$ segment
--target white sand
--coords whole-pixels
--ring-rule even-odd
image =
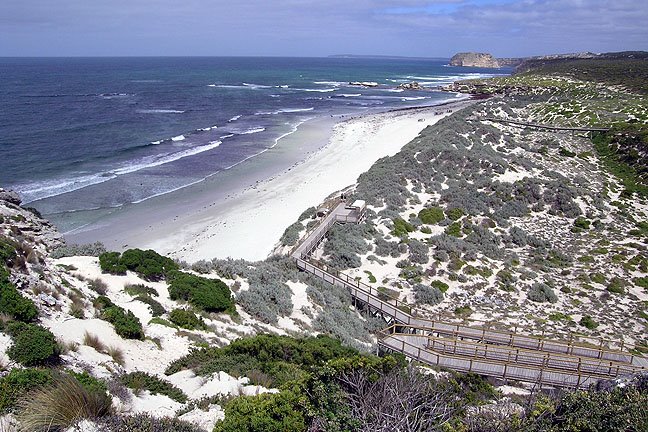
[[[434,115],[435,107],[420,110],[402,111],[372,115],[345,121],[337,125],[328,145],[302,163],[267,181],[245,191],[227,202],[227,208],[212,207],[195,210],[187,209],[185,213],[151,232],[146,238],[138,239],[138,247],[150,247],[161,253],[190,262],[205,259],[230,257],[258,260],[264,259],[270,254],[286,227],[296,220],[303,210],[311,206],[316,206],[332,193],[355,183],[359,175],[367,170],[381,157],[395,154],[406,144],[412,140],[426,127],[433,124],[449,113]]]

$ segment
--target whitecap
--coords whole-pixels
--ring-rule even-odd
[[[421,97],[404,97],[400,99],[403,101],[412,101],[428,99],[425,97],[419,96]]]
[[[171,140],[175,142],[182,141],[186,139],[187,138],[183,135],[179,135],[179,136],[172,137]]]
[[[119,175],[123,175],[158,166],[170,163],[187,157],[192,156],[217,148],[222,142],[220,141],[212,141],[207,144],[172,153],[166,153],[159,155],[147,156],[133,163],[111,171],[107,174]]]
[[[272,86],[256,84],[246,83],[244,81],[243,86],[244,86],[248,88],[255,89],[263,89],[272,88]]]
[[[140,109],[142,110],[137,110],[138,113],[151,114],[180,114],[185,112],[184,110],[162,109]]]
[[[317,89],[295,88],[297,89],[293,89],[299,91],[312,92],[318,92],[323,93],[334,92],[338,90],[337,88]]]
[[[363,95],[361,94],[340,94],[339,96],[347,98],[354,97],[359,97]]]
[[[242,132],[239,132],[239,135],[243,135],[259,133],[264,131],[267,130],[263,127],[255,127],[257,128],[252,128]]]
[[[242,117],[242,115],[238,115],[236,116],[235,116],[228,120],[228,123],[236,121]]]

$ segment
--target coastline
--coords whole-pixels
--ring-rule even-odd
[[[90,227],[65,234],[66,240],[71,243],[103,242],[109,250],[120,250],[135,247],[153,250],[187,262],[230,257],[255,261],[267,258],[272,252],[286,227],[295,221],[306,208],[316,206],[333,193],[355,183],[359,175],[368,170],[378,159],[395,154],[428,126],[433,124],[453,111],[474,102],[464,99],[432,106],[414,107],[347,118],[317,118],[289,137],[287,142],[265,153],[265,158],[254,158],[219,176],[175,192],[101,214]],[[287,159],[293,159],[298,152],[298,162],[286,165]],[[442,106],[443,112],[436,114]]]

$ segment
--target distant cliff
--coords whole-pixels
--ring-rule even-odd
[[[488,53],[483,53],[467,52],[465,53],[460,53],[456,54],[451,58],[450,63],[451,66],[463,66],[467,67],[490,68],[499,68],[500,66],[499,62],[492,55]]]

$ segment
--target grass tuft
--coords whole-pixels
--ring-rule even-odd
[[[21,401],[19,405],[20,409],[17,416],[21,426],[21,431],[32,432],[47,430],[64,430],[83,419],[95,419],[103,417],[111,413],[112,400],[104,391],[87,389],[75,378],[65,373],[54,377],[54,383],[30,394],[28,399]]]

